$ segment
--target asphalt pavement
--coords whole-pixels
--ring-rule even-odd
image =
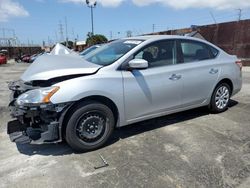
[[[113,138],[103,148],[96,151],[84,153],[74,153],[65,143],[46,145],[17,144],[11,142],[6,132],[6,124],[10,119],[7,106],[9,99],[9,93],[6,82],[18,79],[29,64],[21,64],[10,63],[0,67],[0,174],[0,187],[54,187],[59,188],[77,187],[81,188],[88,187],[148,187],[181,188],[204,187],[208,188],[221,187],[227,187],[250,188],[250,68],[243,68],[243,87],[241,92],[232,98],[229,109],[225,112],[220,114],[210,114],[206,108],[199,108],[135,124],[115,130]],[[98,169],[94,168],[104,165],[100,155],[106,160],[109,166]]]

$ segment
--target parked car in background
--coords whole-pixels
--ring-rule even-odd
[[[101,46],[101,44],[97,44],[99,45],[94,45],[86,49],[79,53],[79,55],[83,57],[89,53],[95,50]]]
[[[25,55],[21,57],[21,61],[27,63],[31,62],[30,61],[31,56],[29,55]]]
[[[18,131],[23,132],[36,143],[53,143],[60,142],[65,139],[72,148],[78,151],[92,150],[103,146],[112,134],[114,128],[169,114],[203,106],[207,106],[213,113],[219,113],[227,110],[230,98],[241,90],[242,84],[241,62],[234,56],[228,54],[216,46],[206,41],[189,37],[179,36],[140,36],[142,37],[126,38],[112,42],[103,46],[82,58],[77,55],[57,55],[41,56],[28,68],[19,81],[11,83],[9,87],[13,94],[10,103],[11,115],[17,119],[8,123],[8,134]]]
[[[18,57],[15,58],[15,60],[17,63],[26,62],[24,63],[29,63],[30,61],[31,56],[29,54],[26,54],[22,55]]]
[[[34,54],[30,56],[30,58],[29,63],[33,63],[37,57],[41,55],[42,54]]]
[[[7,62],[7,57],[4,53],[0,53],[0,64],[6,64]]]
[[[1,49],[0,52],[1,53],[6,55],[7,57],[8,55],[8,50],[6,49]]]
[[[33,63],[39,56],[46,54],[49,54],[46,52],[41,52],[43,53],[33,54],[30,58],[29,63]]]

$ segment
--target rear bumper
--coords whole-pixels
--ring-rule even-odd
[[[232,96],[233,96],[240,92],[242,88],[243,81],[242,80],[242,75],[240,75],[240,77],[233,82],[233,87]]]

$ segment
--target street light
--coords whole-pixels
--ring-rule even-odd
[[[88,0],[86,0],[87,7],[88,6],[91,10],[91,17],[92,31],[92,35],[94,35],[94,31],[93,16],[93,8],[95,8],[97,4],[97,1],[91,1],[91,2]]]

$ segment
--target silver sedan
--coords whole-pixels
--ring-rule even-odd
[[[241,63],[236,57],[228,54],[216,46],[206,41],[188,37],[176,36],[143,36],[141,37],[129,38],[118,40],[103,46],[86,55],[84,61],[81,57],[74,55],[47,55],[39,57],[27,70],[22,76],[20,81],[12,83],[9,87],[14,92],[10,105],[12,115],[19,120],[9,123],[8,130],[9,134],[20,129],[35,142],[59,142],[65,139],[72,148],[79,151],[92,150],[103,146],[111,135],[115,127],[119,127],[157,117],[207,105],[212,112],[219,113],[226,110],[231,96],[240,91],[242,86]],[[35,130],[36,136],[30,134]]]

